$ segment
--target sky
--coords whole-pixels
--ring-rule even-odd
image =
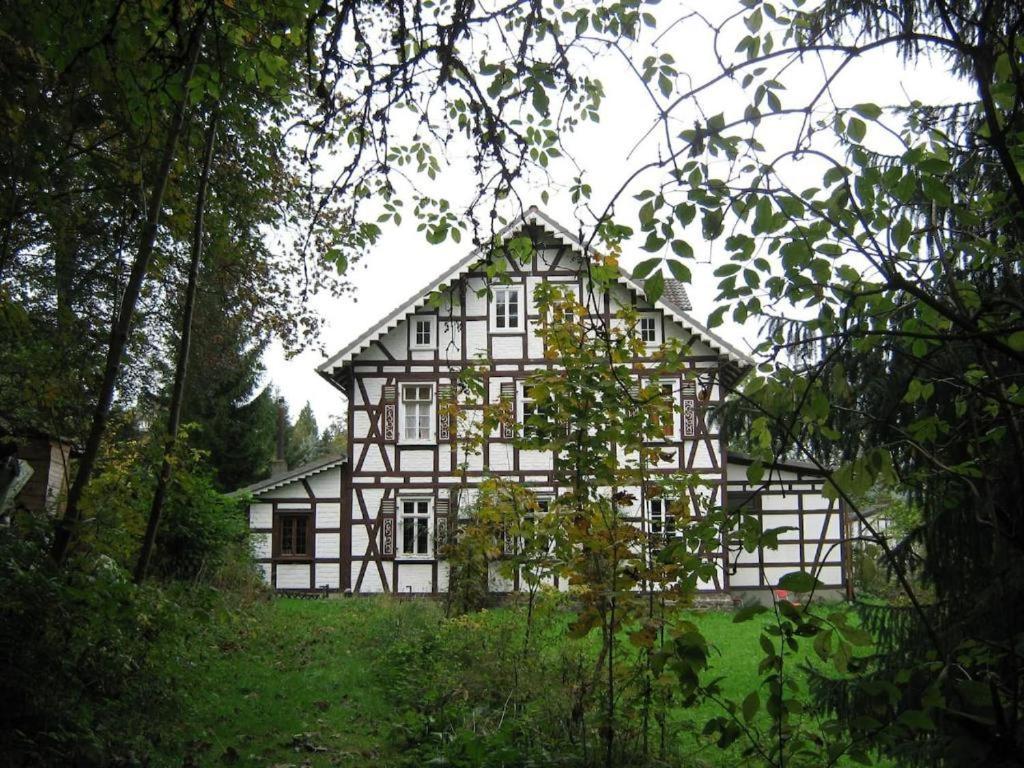
[[[318,345],[286,360],[281,344],[274,342],[265,354],[266,380],[274,383],[287,401],[292,419],[306,402],[310,402],[320,428],[346,412],[343,396],[313,370],[327,356],[341,349],[465,255],[472,246],[448,241],[440,245],[427,245],[410,214],[399,228],[387,223],[378,244],[346,275],[355,291],[341,298],[318,296],[313,302],[325,321]],[[646,136],[657,114],[650,98],[617,54],[609,53],[586,62],[589,74],[601,78],[607,94],[600,124],[586,126],[566,143],[594,190],[594,207],[601,208],[613,196],[631,170],[665,149],[660,130]],[[939,61],[908,68],[891,52],[861,57],[831,84],[831,96],[840,107],[869,101],[882,105],[908,105],[913,98],[928,102],[970,99],[974,94],[947,74]],[[571,231],[578,229],[566,182],[578,172],[566,162],[551,165],[549,179],[536,178],[519,187],[525,205],[536,204]],[[703,242],[698,233],[688,237],[696,252],[696,264],[690,264],[694,279],[688,289],[697,319],[704,321],[715,306],[717,279],[711,274],[719,264],[714,243]],[[676,39],[669,34],[660,41],[660,50],[675,51],[676,66],[696,83],[714,71],[714,55],[707,36],[694,35],[680,27]],[[474,175],[457,147],[449,147],[451,165],[445,169],[432,192],[456,201],[476,184]],[[782,95],[783,106],[798,105],[822,85],[821,62],[805,62],[802,70],[787,72],[789,90]],[[740,111],[749,101],[734,83],[726,83],[703,99],[702,107],[706,113]],[[739,349],[750,350],[757,337],[757,329],[728,323],[715,331]],[[759,137],[769,150],[788,148],[797,126],[784,123],[764,129]],[[629,197],[645,187],[641,182],[620,200],[616,212],[630,214],[639,205]],[[638,241],[623,251],[623,263],[629,266],[650,255],[640,250]],[[694,3],[726,14],[730,3]],[[695,113],[678,114],[679,128],[691,126]],[[885,136],[869,133],[869,140],[884,142]],[[548,204],[540,201],[543,190],[549,192]],[[806,171],[793,167],[797,178]]]

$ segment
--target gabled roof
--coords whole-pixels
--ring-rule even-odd
[[[801,460],[781,458],[773,462],[765,462],[764,466],[768,468],[775,468],[788,469],[800,473],[823,476],[827,474],[829,467],[823,468],[813,463]],[[754,457],[746,453],[730,449],[727,452],[727,459],[730,464],[750,465],[754,463]]]
[[[274,476],[234,491],[231,495],[251,494],[255,496],[278,488],[289,483],[312,476],[346,463],[346,456],[328,455],[300,466],[281,475]]]
[[[372,343],[391,330],[417,309],[425,304],[430,295],[469,270],[485,257],[484,248],[477,248],[402,303],[384,318],[367,330],[348,345],[317,366],[316,371],[336,385],[331,375],[336,368],[344,366]],[[684,285],[677,280],[666,280],[664,293],[655,305],[722,355],[733,370],[733,376],[737,378],[746,370],[754,365],[754,360],[694,319],[690,313],[691,307]],[[523,215],[515,219],[498,233],[502,237],[516,232],[526,225],[533,225],[545,228],[565,244],[582,254],[585,248],[575,235],[533,205]],[[620,268],[619,282],[643,295],[643,280],[634,280],[626,269]]]

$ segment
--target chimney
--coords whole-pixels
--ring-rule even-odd
[[[282,397],[277,400],[277,415],[276,448],[275,457],[271,464],[271,478],[282,476],[288,472],[288,466],[285,457],[285,428],[286,424],[285,399]]]

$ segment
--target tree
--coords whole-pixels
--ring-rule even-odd
[[[200,176],[191,155],[201,155],[202,125],[191,114],[220,102],[224,141],[211,175],[210,239],[226,245],[237,291],[251,310],[250,321],[262,337],[272,330],[289,345],[309,337],[317,325],[305,299],[307,292],[337,286],[338,256],[325,271],[320,258],[308,259],[310,249],[343,246],[347,262],[376,230],[370,227],[336,238],[338,207],[329,202],[317,207],[315,225],[307,226],[305,185],[316,171],[290,148],[284,132],[309,104],[302,86],[310,7],[303,2],[274,6],[208,2],[182,9],[178,3],[97,2],[84,6],[56,2],[11,9],[4,19],[8,75],[1,95],[11,124],[0,150],[5,158],[1,266],[6,323],[19,331],[9,351],[38,379],[22,394],[4,399],[3,408],[21,423],[59,422],[53,430],[81,438],[83,453],[55,545],[58,558],[66,551],[78,515],[77,504],[97,458],[116,392],[123,405],[154,390],[153,361],[167,355],[159,342],[168,330],[168,309],[182,306],[171,287],[191,238],[191,205]],[[32,340],[29,330],[58,350],[56,359],[31,355],[20,342]],[[267,227],[281,230],[276,243],[265,243]],[[66,361],[80,362],[81,371],[61,374]]]
[[[310,403],[307,401],[293,424],[288,427],[286,438],[286,457],[289,467],[293,468],[309,462],[321,455],[320,433]]]
[[[412,168],[431,178],[441,166],[429,146],[394,144],[394,131],[372,128],[375,119],[389,126],[393,110],[410,108],[421,125],[440,132],[453,123],[475,147],[481,199],[512,197],[531,161],[547,168],[570,146],[574,122],[598,113],[604,86],[584,76],[579,56],[604,49],[621,58],[657,114],[649,135],[662,136],[650,161],[628,168],[620,190],[609,199],[595,199],[585,173],[574,177],[570,192],[588,223],[585,241],[608,251],[636,231],[650,255],[633,272],[656,298],[668,274],[688,280],[696,240],[713,242],[721,293],[710,326],[731,319],[764,323],[769,337],[759,350],[766,367],[739,394],[739,414],[761,456],[750,472],[756,480],[765,461],[787,454],[839,468],[830,474],[832,491],[856,514],[856,496],[878,481],[909,495],[923,515],[916,537],[927,543],[921,576],[935,589],[936,603],[923,604],[901,553],[873,534],[912,606],[906,624],[890,638],[895,657],[914,665],[895,698],[860,685],[858,713],[887,711],[880,721],[848,719],[857,750],[879,748],[911,760],[905,745],[922,739],[932,751],[915,749],[922,759],[956,750],[962,761],[1022,762],[1020,612],[1004,609],[1020,602],[1022,586],[1020,371],[1024,350],[1021,310],[1020,229],[1024,201],[1019,3],[831,0],[814,9],[749,0],[716,16],[694,12],[657,16],[630,4],[578,8],[511,3],[489,15],[445,7],[424,21],[418,3],[400,4],[384,18],[352,5],[334,16],[335,26],[361,40],[353,60],[342,56],[344,34],[334,34],[326,56],[325,97],[364,107],[350,124],[362,149],[387,147],[390,168]],[[967,103],[896,106],[847,100],[837,84],[872,54],[888,51],[913,63],[938,58],[978,91]],[[477,211],[460,218],[447,201],[415,192],[416,212],[430,241],[469,232],[488,245]],[[677,54],[702,39],[714,57],[709,74],[685,72]],[[800,614],[782,618],[776,629],[791,640],[798,629],[816,637],[832,636]],[[365,182],[368,157],[357,152],[338,182],[345,190]],[[385,196],[384,219],[402,217],[390,185],[365,190]],[[622,202],[628,192],[641,204],[634,222]],[[494,272],[502,272],[500,251],[493,253]],[[334,121],[351,113],[327,109]],[[786,749],[767,757],[785,762]]]

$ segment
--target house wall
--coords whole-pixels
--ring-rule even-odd
[[[341,588],[342,538],[342,493],[344,474],[344,465],[337,465],[256,493],[248,509],[251,544],[254,556],[268,584],[279,590],[306,590],[326,588],[336,590]],[[309,512],[312,520],[312,550],[308,557],[296,558],[274,557],[275,547],[274,538],[277,534],[276,517],[291,512]]]
[[[67,482],[70,457],[70,444],[46,437],[32,437],[19,442],[17,449],[17,456],[29,463],[33,470],[33,474],[25,485],[18,497],[18,503],[33,511],[42,512],[53,515],[62,512],[67,493]]]
[[[447,588],[447,565],[433,556],[406,558],[397,553],[400,535],[397,512],[402,499],[425,498],[431,502],[431,528],[451,523],[443,507],[455,508],[453,496],[460,487],[477,485],[486,475],[497,475],[544,494],[559,495],[550,454],[519,449],[510,437],[494,433],[478,455],[467,454],[458,442],[455,427],[436,406],[440,387],[452,387],[463,368],[487,360],[485,380],[490,402],[498,402],[504,386],[512,385],[516,393],[516,417],[521,418],[519,394],[523,380],[534,370],[550,366],[535,330],[539,319],[531,295],[542,281],[565,283],[587,298],[590,289],[570,248],[552,240],[539,248],[529,263],[510,267],[510,283],[521,288],[528,321],[524,332],[508,332],[494,328],[492,298],[487,294],[485,274],[471,271],[458,278],[438,308],[420,307],[413,317],[431,317],[436,324],[438,343],[430,350],[414,349],[412,319],[401,321],[358,353],[349,365],[347,380],[351,475],[345,493],[342,526],[350,535],[342,539],[341,588],[357,593],[376,592],[435,594]],[[675,433],[662,444],[674,457],[656,471],[667,474],[683,471],[696,472],[708,483],[704,493],[713,505],[722,503],[727,465],[722,437],[706,419],[706,411],[720,401],[718,353],[695,339],[683,371],[673,377],[677,399],[686,416],[677,417]],[[433,386],[435,413],[429,442],[412,446],[402,438],[401,387],[412,382]],[[656,313],[663,337],[690,340],[690,332],[644,302],[643,298],[625,287],[617,287],[608,295],[598,295],[590,309],[610,317],[621,304]],[[712,383],[702,397],[683,396],[683,383],[699,372]],[[710,553],[720,563],[717,575],[703,587],[712,591],[728,588],[725,552]],[[515,588],[515,581],[504,580],[495,572],[490,580],[495,591]],[[463,401],[459,409],[464,418],[477,419],[481,413]],[[639,489],[628,489],[639,498]]]
[[[729,579],[732,590],[768,591],[785,574],[798,569],[814,574],[823,584],[825,593],[830,596],[850,596],[848,575],[845,566],[849,539],[843,504],[823,496],[824,479],[813,471],[784,466],[765,467],[763,479],[757,484],[749,483],[746,476],[747,464],[734,461],[726,470],[730,509],[740,507],[757,516],[764,530],[785,527],[789,529],[779,534],[777,549],[765,549],[750,553],[741,550],[729,552]]]

